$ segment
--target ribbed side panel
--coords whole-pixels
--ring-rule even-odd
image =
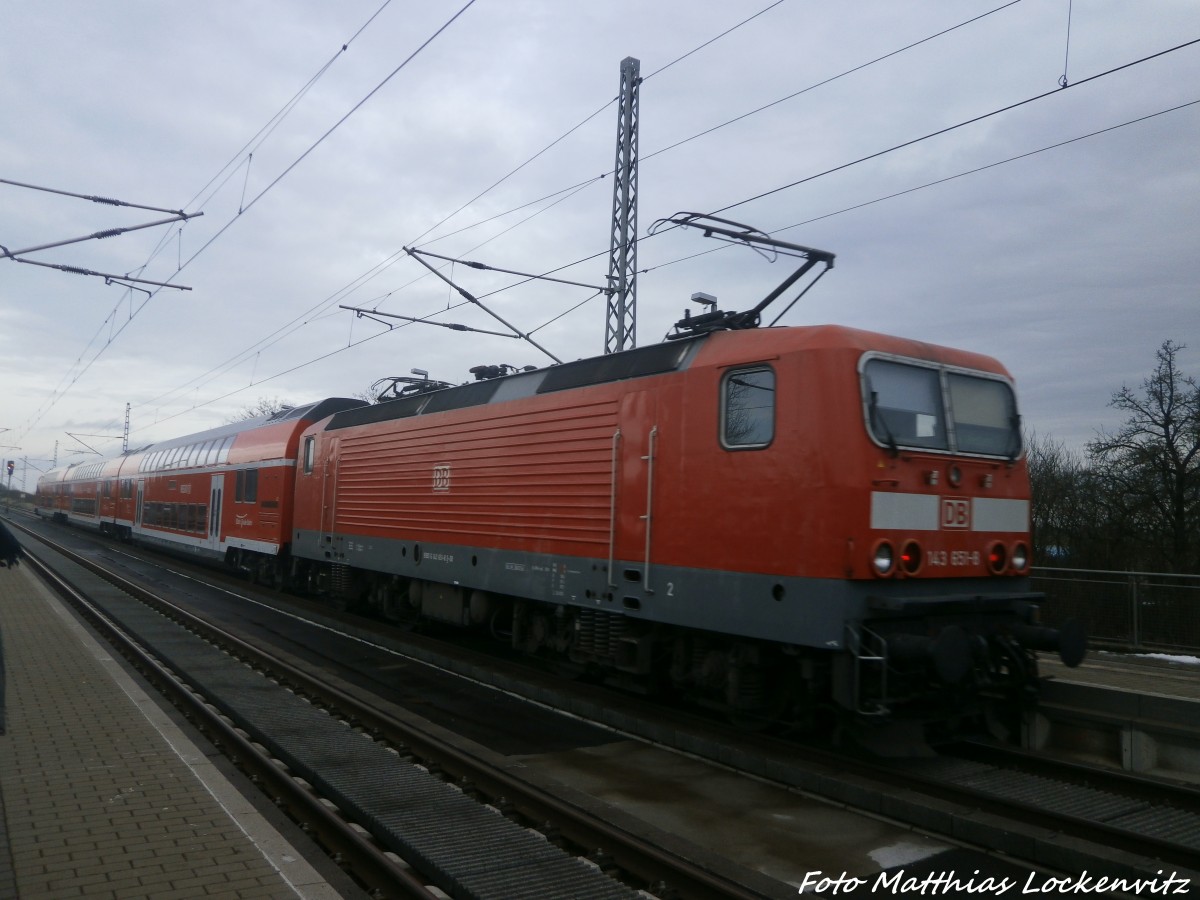
[[[563,544],[607,547],[610,523],[613,439],[617,421],[617,402],[606,401],[588,405],[449,424],[435,421],[436,429],[419,419],[401,421],[396,432],[343,436],[337,470],[337,531],[401,536],[416,530],[456,543],[492,543],[495,537],[537,542],[548,552]]]

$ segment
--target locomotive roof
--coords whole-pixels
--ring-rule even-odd
[[[704,336],[663,343],[607,355],[589,358],[532,371],[494,378],[339,412],[327,423],[326,430],[330,430],[516,399],[586,386],[665,373],[685,368],[708,336]]]

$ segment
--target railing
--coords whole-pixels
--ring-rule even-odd
[[[1032,572],[1033,588],[1046,594],[1042,612],[1044,624],[1055,625],[1073,618],[1082,621],[1087,629],[1090,644],[1137,650],[1200,652],[1200,575],[1185,575],[1037,567]]]

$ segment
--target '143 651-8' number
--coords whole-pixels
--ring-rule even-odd
[[[931,566],[950,566],[954,567],[977,566],[980,562],[981,557],[979,551],[971,551],[957,550],[953,551],[939,550],[929,550],[927,554],[927,563]]]

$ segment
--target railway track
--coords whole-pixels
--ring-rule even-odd
[[[1064,836],[1089,848],[1080,855],[1076,868],[1113,872],[1124,878],[1151,877],[1164,870],[1191,874],[1200,850],[1200,820],[1195,807],[1195,798],[1181,789],[1130,783],[1125,777],[1094,772],[1084,775],[1080,768],[1063,763],[1052,767],[1042,759],[1032,772],[1026,759],[1017,763],[1006,753],[998,753],[986,761],[973,754],[969,757],[950,756],[905,765],[897,769],[919,792],[973,808],[981,815],[1002,815],[1031,829],[1025,858],[1062,870],[1070,869],[1074,849],[1061,841]],[[1044,849],[1035,837],[1038,830],[1051,837],[1051,843]]]
[[[1025,811],[1031,819],[1049,827],[1174,865],[1191,867],[1200,856],[1200,790],[1193,785],[1171,782],[1073,761],[1050,758],[1008,747],[976,742],[954,746],[940,759],[908,763],[904,770],[933,784],[966,787],[973,797],[987,798]]]
[[[606,701],[586,691],[571,704],[579,714],[766,779],[962,842],[1000,851],[1010,857],[1062,873],[1103,872],[1122,878],[1154,878],[1162,869],[1200,879],[1189,867],[1200,850],[1200,804],[1195,793],[1180,787],[1093,770],[1067,769],[1047,761],[976,747],[955,756],[894,762],[858,760],[785,741],[735,735],[717,726],[632,703]],[[396,729],[397,723],[379,715],[379,704],[307,682],[303,672],[281,676],[296,691],[335,711],[354,727],[452,782],[460,794],[477,794],[525,825],[551,823],[543,829],[562,843],[578,848],[605,848],[598,861],[619,868],[634,885],[680,896],[761,896],[775,893],[768,888],[724,883],[709,870],[694,881],[668,869],[662,859],[637,859],[646,842],[634,838],[632,849],[623,849],[609,827],[566,820],[558,798],[526,796],[504,767],[475,768],[453,748],[440,748],[429,736]],[[285,669],[258,657],[253,647],[236,652],[260,668]],[[503,687],[520,690],[510,677]]]
[[[740,883],[693,860],[650,844],[506,769],[498,760],[471,755],[409,717],[396,715],[192,615],[188,611],[62,547],[52,546],[26,541],[32,565],[237,764],[376,896],[433,897],[431,885],[455,897],[563,897],[632,898],[651,894],[684,898],[748,898],[786,894]]]

